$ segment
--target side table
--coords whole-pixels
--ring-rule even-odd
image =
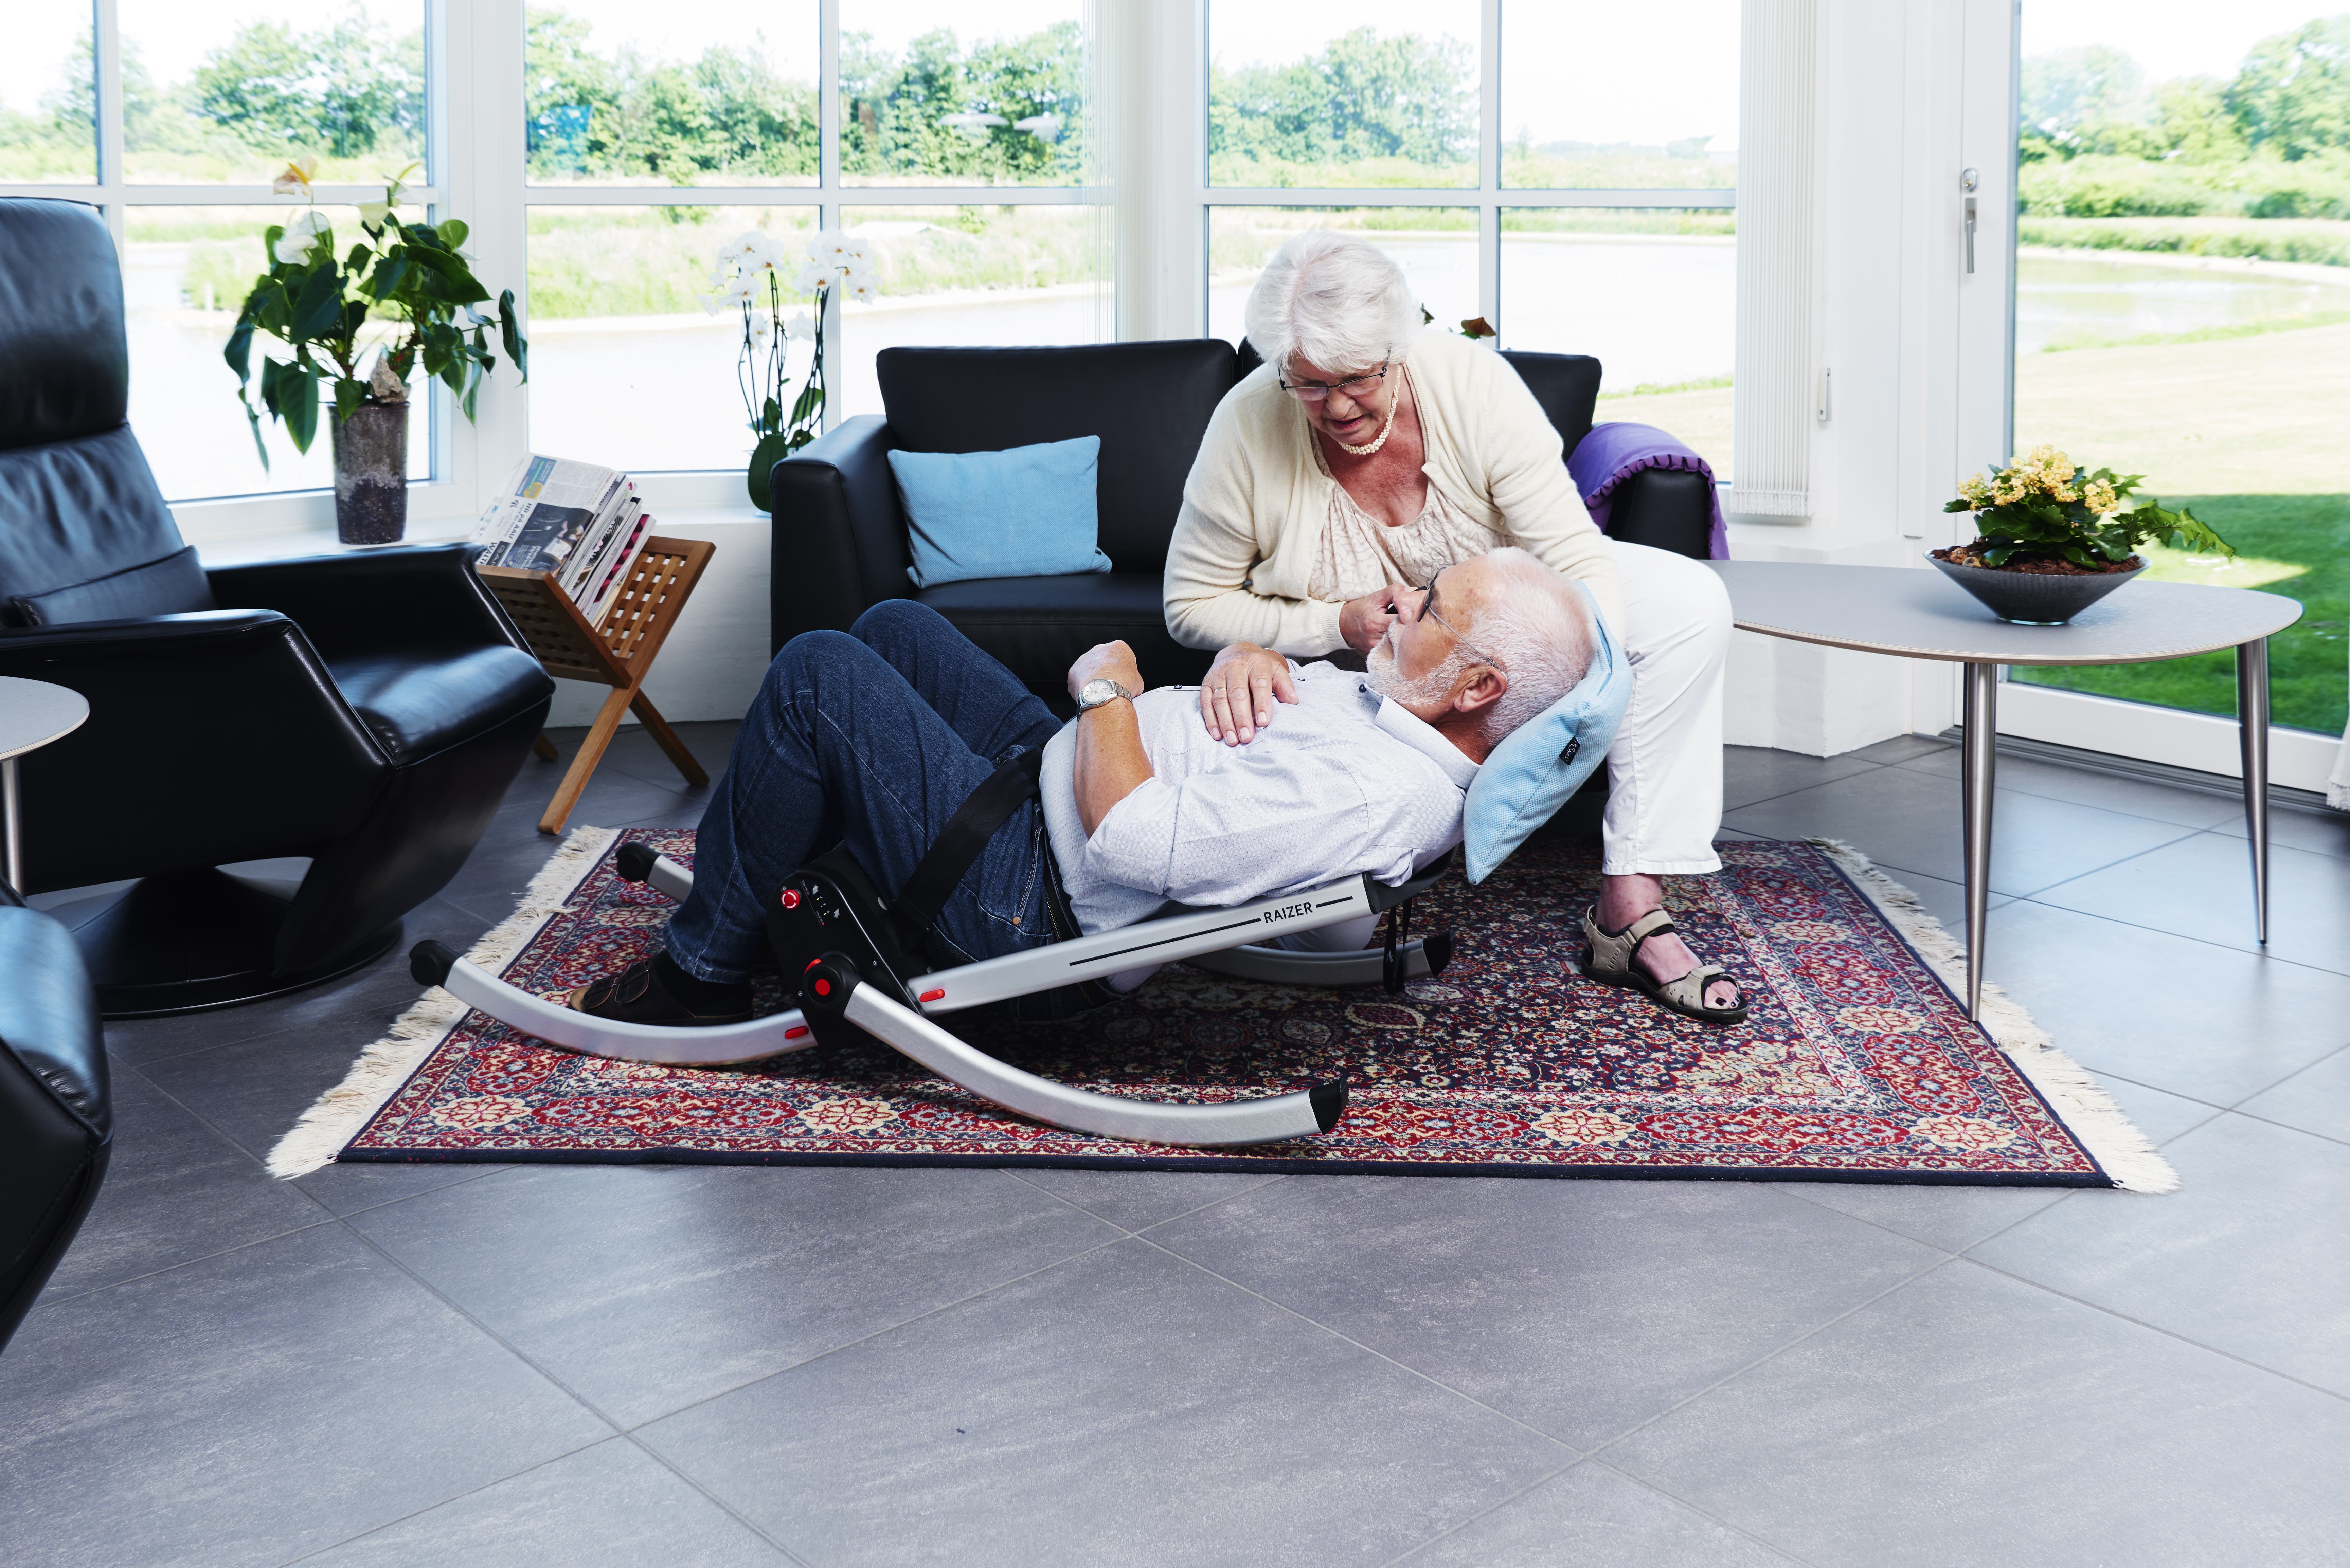
[[[17,758],[77,730],[88,717],[88,702],[80,693],[57,684],[10,677],[0,677],[0,818],[5,818],[5,854],[0,856],[0,876],[21,895],[24,889]]]
[[[1778,638],[1862,651],[1961,663],[1964,667],[1962,780],[1968,1009],[1979,1018],[1989,890],[1999,666],[2087,665],[2153,661],[2230,648],[2236,651],[2241,752],[2258,940],[2268,940],[2268,811],[2269,672],[2266,639],[2299,619],[2303,607],[2283,596],[2241,589],[2142,580],[2126,586],[2060,627],[2024,626],[2002,621],[1940,574],[1922,568],[1716,560],[1708,564],[1725,580],[1738,628]]]

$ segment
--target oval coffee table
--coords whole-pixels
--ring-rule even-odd
[[[1979,1018],[1991,857],[1998,670],[2001,665],[2092,665],[2154,661],[2230,648],[2236,652],[2240,734],[2258,939],[2264,945],[2268,935],[2268,810],[2269,679],[2266,639],[2299,619],[2303,606],[2280,595],[2233,588],[2141,580],[2126,586],[2060,627],[2005,623],[1940,574],[1924,568],[1773,562],[1709,562],[1728,587],[1737,627],[1778,638],[1862,651],[1961,663],[1964,673],[1962,794],[1969,1012]]]
[[[21,816],[16,759],[76,730],[88,718],[88,701],[77,691],[56,684],[12,677],[0,677],[0,819],[5,819],[5,853],[0,855],[0,875],[20,896],[24,889],[21,837]]]

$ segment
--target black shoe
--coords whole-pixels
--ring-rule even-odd
[[[746,981],[732,984],[699,981],[680,970],[662,953],[573,991],[567,999],[567,1007],[600,1018],[642,1024],[679,1027],[699,1027],[742,1022],[751,1018],[751,987]],[[697,993],[690,1002],[678,993],[690,990]]]

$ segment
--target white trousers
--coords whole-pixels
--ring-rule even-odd
[[[1722,813],[1723,676],[1731,629],[1730,601],[1719,576],[1701,563],[1676,554],[1629,543],[1610,542],[1626,602],[1620,641],[1634,672],[1632,696],[1607,758],[1610,794],[1603,824],[1604,873],[1661,876],[1712,873],[1721,868],[1712,844]]]

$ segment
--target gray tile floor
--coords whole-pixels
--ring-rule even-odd
[[[0,1558],[34,1564],[2293,1564],[2350,1563],[2350,819],[2292,814],[2278,830],[2275,944],[2252,946],[2241,832],[2228,799],[2018,759],[2003,766],[1991,968],[2161,1145],[2187,1184],[2172,1198],[1989,1189],[811,1168],[339,1166],[280,1184],[258,1162],[279,1133],[416,992],[396,961],[307,994],[235,1011],[112,1026],[120,1144],[87,1230],[0,1365]],[[1734,751],[1728,827],[1758,836],[1834,835],[1856,844],[1954,919],[1959,857],[1953,756],[1936,741],[1905,739],[1832,760]],[[551,846],[532,826],[559,769],[532,763],[465,872],[408,926],[462,946],[502,916]],[[619,743],[575,820],[608,826],[691,824],[703,804],[633,732]],[[689,729],[714,773],[730,727]]]

